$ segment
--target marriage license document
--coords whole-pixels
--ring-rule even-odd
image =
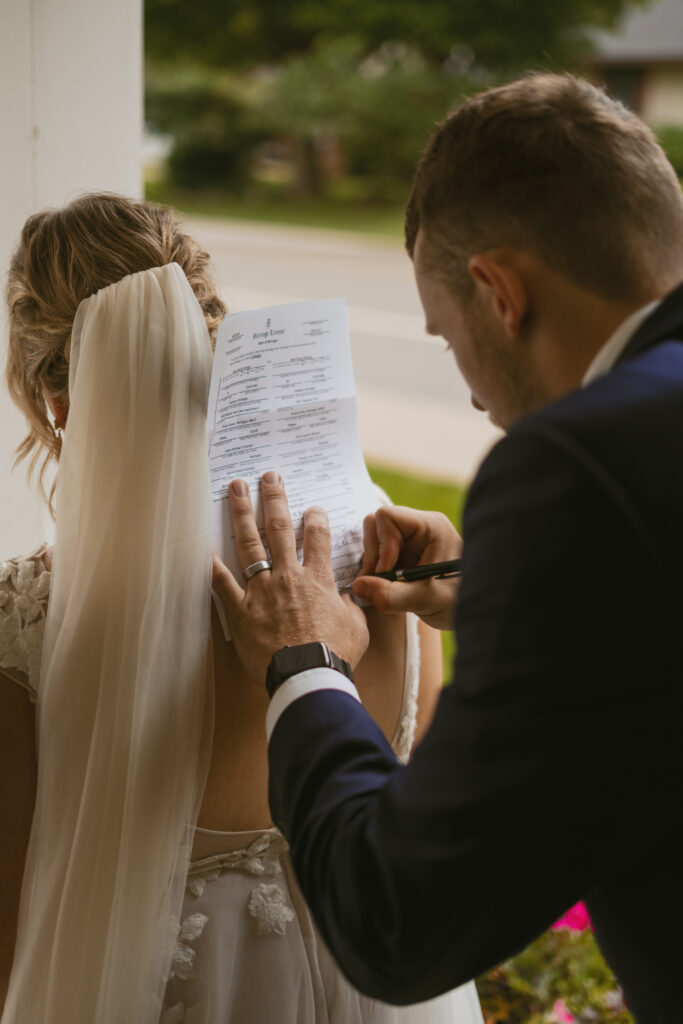
[[[284,480],[301,561],[303,544],[303,512],[314,505],[323,507],[329,517],[332,539],[332,566],[338,588],[351,582],[359,570],[362,553],[362,520],[382,503],[382,495],[370,479],[361,451],[346,305],[342,298],[280,305],[229,315],[219,327],[211,380],[208,413],[209,460],[213,510],[214,548],[238,581],[242,579],[231,525],[227,492],[230,481],[239,477],[248,483],[256,517],[265,544],[259,480],[268,469],[278,471]]]

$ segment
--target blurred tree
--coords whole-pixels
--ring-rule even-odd
[[[259,133],[268,132],[288,145],[296,171],[293,191],[301,196],[319,194],[323,183],[321,154],[343,146],[350,169],[384,197],[396,194],[395,182],[406,183],[432,126],[472,88],[491,83],[531,66],[569,67],[587,52],[589,28],[610,26],[628,6],[647,4],[650,0],[487,0],[302,0],[162,0],[145,0],[146,44],[148,60],[148,125],[158,130],[165,123],[175,139],[169,167],[175,184],[239,186],[245,181]],[[203,77],[204,85],[175,91],[170,81],[180,70]],[[226,69],[250,91],[247,97],[225,89]]]
[[[437,62],[466,59],[502,76],[537,63],[571,64],[586,47],[589,27],[610,27],[628,6],[644,5],[651,0],[527,0],[523,4],[504,0],[378,0],[192,0],[145,0],[145,26],[148,56],[157,61],[195,61],[206,64],[235,67],[274,62],[289,54],[306,50],[317,36],[335,38],[351,34],[361,39],[368,53],[387,40],[405,41]]]
[[[251,156],[256,146],[268,136],[268,128],[259,123],[247,98],[237,84],[223,76],[195,71],[176,73],[157,71],[148,73],[146,84],[146,123],[151,132],[172,136],[173,143],[168,162],[169,173],[174,183],[182,188],[223,187],[234,191],[242,189],[249,177]]]
[[[534,0],[517,3],[510,0],[404,0],[399,4],[389,0],[301,0],[293,5],[297,24],[315,33],[344,34],[349,25],[362,34],[371,49],[386,40],[405,40],[435,61],[446,61],[453,57],[458,65],[463,59],[499,75],[506,75],[526,68],[540,61],[571,65],[589,45],[588,31],[593,27],[608,28],[614,25],[622,12],[632,6],[645,6],[650,0]]]
[[[454,101],[458,102],[464,90],[473,88],[470,81],[426,59],[419,51],[405,43],[385,43],[367,55],[361,38],[346,37],[315,42],[307,53],[291,56],[272,72],[261,98],[261,117],[274,133],[289,140],[296,154],[298,169],[297,187],[300,193],[312,194],[320,189],[319,144],[338,139],[344,145],[350,173],[367,178],[371,193],[374,178],[376,194],[391,195],[391,182],[410,180],[417,157],[431,133],[434,123],[445,115]]]

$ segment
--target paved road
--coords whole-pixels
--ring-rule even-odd
[[[232,311],[295,300],[343,296],[349,305],[353,356],[359,394],[361,435],[366,456],[376,462],[443,479],[466,480],[472,476],[480,459],[499,433],[469,405],[469,393],[442,341],[425,336],[423,317],[412,276],[411,264],[400,245],[347,233],[190,218],[188,226],[212,254],[224,297]],[[23,468],[10,474],[11,453],[22,434],[21,422],[2,387],[0,395],[0,557],[27,550],[43,537],[50,538],[52,528],[41,501],[25,486]]]
[[[224,298],[233,311],[283,302],[338,296],[345,297],[349,306],[353,359],[360,401],[361,435],[366,455],[373,460],[445,479],[466,480],[472,476],[483,455],[500,434],[483,415],[471,408],[469,392],[443,342],[424,334],[424,319],[413,279],[411,264],[400,244],[339,232],[195,219],[187,224],[212,254]]]

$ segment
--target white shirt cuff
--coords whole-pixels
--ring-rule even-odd
[[[287,707],[296,700],[310,693],[324,689],[341,691],[347,693],[360,702],[359,694],[353,682],[339,672],[333,669],[322,667],[307,670],[299,673],[284,682],[276,691],[269,705],[266,716],[266,730],[268,743],[275,726],[280,717]]]

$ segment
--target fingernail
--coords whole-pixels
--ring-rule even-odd
[[[279,474],[274,471],[268,471],[263,475],[262,480],[267,484],[276,484],[280,483],[280,479]]]
[[[233,480],[230,486],[231,492],[235,497],[245,497],[247,493],[247,487],[245,482],[241,480]]]

